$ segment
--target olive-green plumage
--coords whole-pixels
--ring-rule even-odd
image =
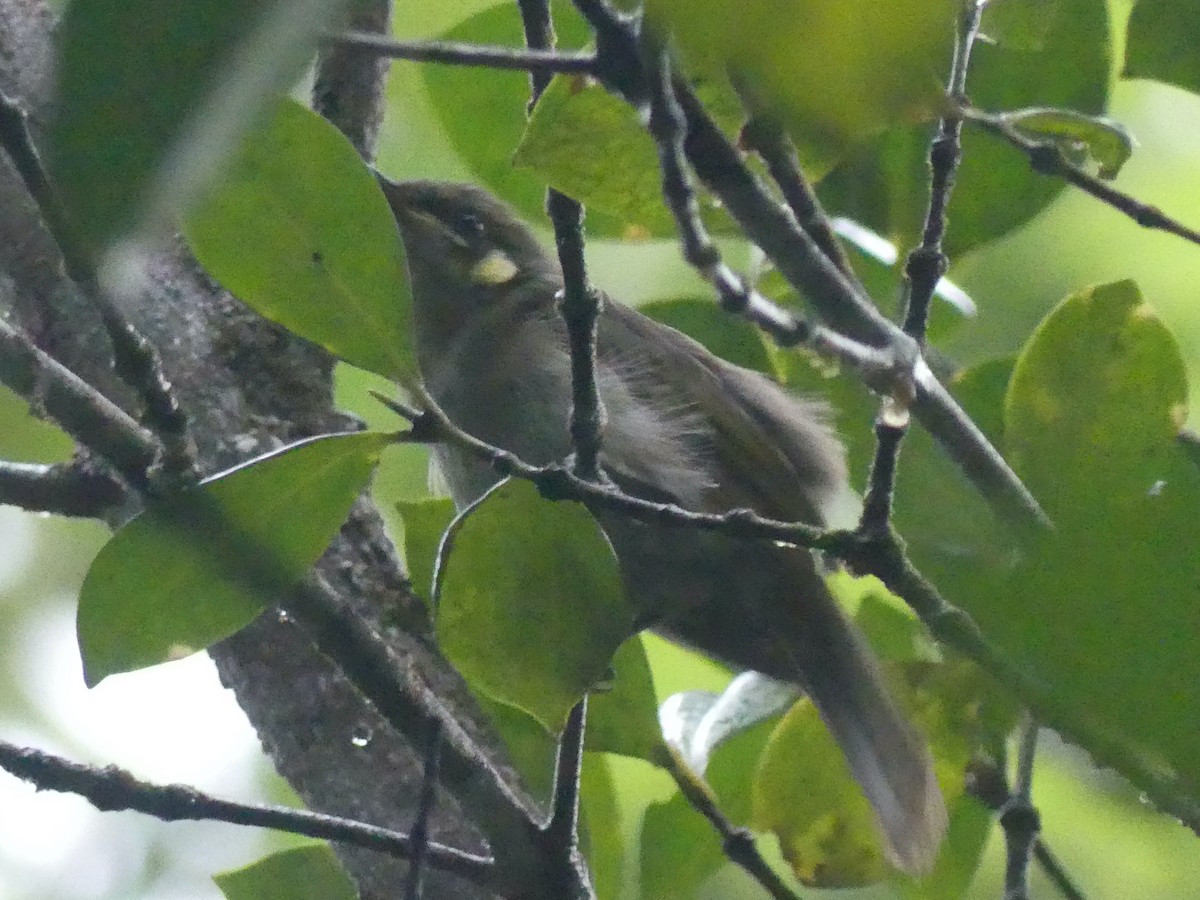
[[[616,551],[630,598],[646,625],[739,668],[753,669],[801,686],[814,701],[879,818],[894,863],[912,873],[929,871],[945,829],[946,815],[925,744],[892,702],[867,643],[831,597],[809,551],[680,527],[644,524],[605,511],[596,512]],[[597,379],[608,417],[600,460],[608,476],[628,493],[704,512],[746,507],[775,518],[823,524],[831,508],[849,495],[843,448],[829,427],[825,405],[789,395],[763,376],[724,362],[684,335],[606,297],[598,323]],[[563,280],[558,265],[508,207],[480,189],[466,185],[381,180],[405,241],[413,286],[418,357],[425,385],[456,425],[537,465],[563,460],[571,451],[567,422],[572,389],[565,329],[554,302]],[[498,479],[493,470],[453,447],[437,447],[433,454],[457,504],[470,503]]]

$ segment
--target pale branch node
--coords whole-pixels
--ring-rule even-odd
[[[928,201],[921,242],[908,256],[905,269],[905,309],[902,329],[919,348],[925,345],[930,307],[936,286],[949,267],[949,261],[941,246],[946,227],[946,215],[961,154],[961,118],[955,110],[943,116],[928,153],[930,176]],[[899,453],[908,428],[911,394],[902,405],[903,415],[899,420],[895,415],[894,395],[884,394],[875,428],[876,446],[859,526],[860,530],[870,534],[883,533],[891,518]],[[964,7],[961,28],[955,35],[955,46],[946,93],[953,97],[964,97],[971,52],[978,34],[984,6],[983,0],[972,0]]]
[[[409,835],[341,817],[285,807],[243,803],[216,798],[183,784],[159,785],[141,781],[126,770],[112,765],[100,768],[77,763],[45,752],[0,741],[0,767],[39,789],[81,795],[101,811],[134,810],[165,821],[206,820],[273,829],[377,851],[400,858],[412,858],[413,846]],[[427,848],[428,865],[489,889],[496,886],[494,860],[433,842]]]

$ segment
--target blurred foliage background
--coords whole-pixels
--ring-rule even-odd
[[[257,741],[205,658],[197,657],[110,679],[92,692],[83,688],[73,626],[75,591],[107,532],[95,523],[65,521],[0,508],[0,735],[88,761],[120,764],[152,780],[187,782],[227,797],[287,799],[289,793],[257,748]],[[953,259],[950,276],[978,306],[978,315],[950,327],[938,347],[965,364],[1017,351],[1041,317],[1063,297],[1090,285],[1133,277],[1184,351],[1191,384],[1190,424],[1200,426],[1200,250],[1172,237],[1140,229],[1123,216],[1069,189],[1022,229]],[[200,823],[166,825],[131,813],[99,814],[77,797],[43,795],[0,774],[0,900],[176,900],[220,897],[210,874],[251,860],[288,840],[230,826]],[[1119,778],[1092,768],[1084,754],[1047,738],[1033,790],[1048,840],[1090,898],[1187,898],[1200,882],[1200,843],[1187,831],[1154,812]],[[1119,80],[1107,114],[1132,130],[1138,148],[1115,184],[1192,225],[1200,224],[1200,97],[1151,81]],[[377,164],[392,177],[472,178],[429,91],[432,80],[418,64],[398,63],[392,68],[389,113]],[[705,292],[669,240],[596,240],[589,243],[589,264],[598,286],[634,304]],[[606,758],[619,798],[629,897],[636,889],[637,837],[645,808],[672,795],[668,776],[632,759]],[[69,457],[71,445],[56,430],[32,420],[21,402],[0,388],[0,458],[22,461],[55,461]],[[728,673],[659,641],[649,642],[661,698],[681,689],[721,689]],[[488,2],[472,1],[399,8],[396,33],[411,38],[441,36]],[[425,452],[410,447],[389,457],[374,486],[382,499],[415,498],[425,495]],[[373,377],[343,367],[339,388],[344,405],[369,421],[390,422],[366,396]],[[969,895],[1001,897],[1002,843],[993,833],[985,865]],[[728,867],[705,883],[705,898],[759,896],[744,876]],[[521,74],[479,73],[477,77],[511,82],[518,122],[526,83]],[[726,251],[735,263],[748,260],[747,249],[731,242]],[[1037,896],[1054,896],[1047,884],[1034,883]],[[882,889],[840,896],[892,896]],[[1115,0],[1114,14],[1128,15],[1128,4]],[[965,176],[957,190],[969,194],[973,185]]]

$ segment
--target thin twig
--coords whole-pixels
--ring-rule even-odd
[[[858,530],[865,535],[876,535],[885,533],[891,520],[899,448],[906,431],[904,426],[890,423],[882,413],[875,423],[876,448],[869,474]],[[882,404],[891,405],[891,398],[884,398]]]
[[[430,729],[425,750],[421,793],[416,814],[410,834],[412,854],[404,895],[406,900],[421,900],[423,893],[423,876],[430,846],[429,826],[436,803],[442,741],[440,725],[435,725]]]
[[[585,481],[599,483],[606,481],[598,459],[607,415],[599,392],[597,370],[597,330],[602,301],[599,294],[590,284],[586,270],[583,234],[584,209],[580,203],[550,186],[546,194],[546,210],[553,227],[564,284],[557,302],[567,330],[572,387],[569,428],[573,451],[572,474]],[[588,702],[585,693],[571,710],[558,743],[553,780],[551,813],[543,833],[551,856],[559,864],[563,893],[575,893],[578,880],[578,825]],[[555,40],[549,0],[518,0],[528,49],[545,52],[553,50]],[[549,82],[548,72],[531,72],[531,96],[527,109],[531,113]]]
[[[111,474],[88,464],[81,458],[68,463],[48,464],[36,464],[0,461],[0,504],[13,505],[27,510],[71,517],[104,518],[126,501],[128,494],[127,488]]]
[[[580,802],[580,789],[587,708],[586,695],[570,710],[559,744],[556,756],[551,812],[544,831],[549,844],[557,852],[561,852],[561,848],[570,848],[569,854],[578,845],[578,822]]]
[[[0,318],[0,381],[28,401],[33,408],[55,422],[80,445],[86,447],[107,463],[133,487],[140,490],[148,488],[147,474],[158,455],[159,445],[155,438],[120,408],[36,346],[28,337]]]
[[[136,810],[165,821],[206,820],[266,828],[346,844],[406,859],[412,856],[413,848],[410,836],[391,830],[339,817],[302,810],[221,800],[184,785],[157,785],[138,780],[129,772],[114,766],[97,768],[70,761],[41,751],[0,741],[0,767],[40,789],[81,795],[101,811]],[[427,849],[429,865],[491,890],[499,887],[493,860],[440,844],[430,844]]]
[[[1156,206],[1143,202],[1120,190],[1070,160],[1059,145],[1051,141],[1036,139],[1023,133],[1003,116],[968,107],[960,111],[965,120],[999,136],[1027,155],[1031,169],[1038,173],[1060,178],[1123,214],[1143,228],[1163,231],[1200,245],[1200,232],[1169,216]]]
[[[672,504],[655,502],[624,493],[612,484],[601,484],[583,479],[561,464],[531,465],[514,454],[473,437],[456,426],[429,396],[421,396],[425,410],[415,410],[384,395],[373,393],[378,400],[414,423],[413,431],[397,436],[399,440],[424,443],[448,442],[466,451],[489,465],[500,475],[514,477],[531,482],[544,498],[552,500],[569,499],[587,503],[590,507],[612,511],[646,522],[685,526],[725,533],[736,537],[769,539],[814,549],[832,551],[843,542],[846,533],[824,530],[806,523],[782,521],[761,516],[749,509],[735,509],[722,514],[694,512]]]
[[[1003,766],[990,761],[974,761],[968,769],[967,789],[970,794],[994,812],[1000,812],[1009,802],[1012,796]],[[1046,876],[1065,900],[1086,900],[1083,891],[1079,888],[1049,845],[1044,836],[1038,834],[1034,848],[1034,857]]]
[[[922,361],[916,343],[880,313],[867,295],[857,289],[798,224],[791,210],[775,202],[766,186],[745,166],[737,147],[720,130],[687,83],[677,78],[672,86],[688,126],[683,151],[700,180],[718,197],[749,238],[763,250],[779,272],[809,300],[832,329],[895,360],[913,360],[915,368],[908,373],[916,393],[911,410],[1003,518],[1018,528],[1045,529],[1050,523],[1041,508],[1009,466]],[[642,110],[649,101],[649,77],[640,55],[637,23],[633,18],[616,13],[604,0],[575,0],[577,7],[595,31],[598,51],[597,76],[609,89]]]
[[[347,32],[327,35],[325,42],[399,60],[546,73],[586,75],[593,73],[596,58],[594,53],[526,49],[442,41],[407,41],[364,33]]]
[[[800,895],[789,886],[771,867],[759,852],[752,833],[748,829],[734,825],[725,815],[709,789],[672,750],[664,755],[669,764],[668,768],[682,794],[692,808],[708,820],[721,838],[723,851],[728,859],[741,867],[776,900],[800,900]]]
[[[800,226],[809,233],[825,255],[844,275],[853,280],[858,288],[862,289],[829,219],[816,193],[801,170],[796,150],[788,134],[774,117],[759,113],[742,129],[741,142],[760,156]]]
[[[157,352],[114,305],[107,291],[102,287],[97,268],[97,253],[78,232],[68,210],[48,177],[29,130],[26,113],[17,102],[0,91],[0,139],[61,253],[67,275],[98,312],[112,344],[115,370],[118,376],[136,392],[143,404],[143,422],[162,440],[163,452],[155,474],[168,478],[168,487],[191,483],[198,477],[195,465],[195,448],[188,433],[188,422],[163,371]]]
[[[943,116],[929,151],[930,180],[929,197],[920,245],[910,253],[906,263],[908,293],[903,327],[905,332],[922,344],[925,339],[929,309],[937,285],[950,266],[942,247],[942,240],[946,230],[947,212],[962,151],[961,142],[962,116],[956,107]],[[958,106],[965,105],[967,78],[972,50],[978,37],[983,10],[986,4],[983,0],[967,0],[960,29],[955,34],[955,50],[946,92]]]
[[[921,347],[925,344],[929,311],[936,286],[949,268],[949,261],[941,246],[947,223],[947,211],[961,154],[961,115],[952,111],[943,117],[929,150],[930,183],[929,196],[920,245],[909,254],[906,264],[906,297],[903,331]],[[868,533],[878,534],[887,528],[891,513],[899,455],[909,424],[907,397],[898,402],[895,397],[883,396],[875,427],[876,447],[859,528]],[[955,48],[947,88],[948,96],[964,99],[971,52],[978,36],[984,5],[983,0],[967,0],[960,27],[955,34]]]
[[[1001,811],[1000,820],[1006,841],[1005,900],[1029,900],[1029,865],[1040,830],[1040,817],[1032,801],[1032,783],[1039,727],[1033,716],[1026,715],[1020,732],[1015,790]]]

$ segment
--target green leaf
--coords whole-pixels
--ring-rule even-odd
[[[548,184],[626,224],[627,233],[645,236],[671,234],[674,221],[663,203],[657,153],[653,141],[642,126],[634,109],[595,82],[577,75],[556,77],[538,102],[513,158],[513,164],[530,168]]]
[[[530,96],[529,76],[520,72],[486,71],[466,67],[424,65],[421,73],[433,107],[449,140],[471,172],[474,179],[513,205],[527,221],[544,220],[545,181],[529,170],[513,166],[513,156],[526,126],[525,108]],[[511,4],[495,4],[459,23],[439,37],[444,40],[517,47],[525,46],[518,8]],[[579,49],[591,39],[591,33],[570,2],[555,0],[551,6],[560,49]],[[589,209],[588,233],[598,236],[616,236],[624,230],[621,224]]]
[[[641,821],[640,840],[640,896],[657,900],[693,900],[700,895],[700,885],[728,861],[722,850],[720,838],[712,825],[693,809],[681,794],[676,793],[669,800],[648,804]]]
[[[157,0],[76,0],[68,5],[56,35],[60,53],[55,67],[58,92],[49,155],[52,173],[82,237],[98,251],[139,229],[145,215],[154,217],[148,224],[161,234],[174,227],[173,216],[212,174],[261,110],[267,95],[287,87],[301,74],[319,34],[338,14],[343,3],[324,0],[209,0],[187,3],[164,3]]]
[[[213,875],[213,880],[227,900],[277,900],[285,897],[289,900],[358,900],[358,891],[328,845],[324,843],[314,843],[272,854],[242,868]]]
[[[1111,87],[1112,30],[1106,0],[1055,0],[1040,50],[978,42],[974,49],[967,87],[972,104],[983,110],[1002,111],[1036,106],[1069,109],[1097,116],[1105,111]],[[849,153],[819,186],[819,194],[830,212],[855,219],[905,249],[917,243],[928,199],[927,190],[930,128],[897,127]],[[963,154],[948,212],[949,227],[945,247],[952,259],[974,247],[1013,231],[1046,207],[1062,188],[1062,182],[1033,173],[1026,157],[1004,141],[967,127],[963,136]],[[947,67],[930,76],[944,84]],[[1005,0],[999,6],[1025,0]]]
[[[616,560],[605,535],[586,508],[576,502],[544,502],[530,483],[508,480],[495,487],[457,519],[446,536],[436,576],[436,630],[441,649],[474,689],[530,713],[555,734],[560,730],[571,707],[602,679],[620,643],[633,633],[633,614],[627,602]]]
[[[888,4],[867,0],[745,0],[733,14],[725,0],[654,0],[646,5],[648,18],[673,33],[686,59],[699,69],[729,72],[753,107],[774,112],[786,124],[812,177],[819,177],[853,144],[900,122],[927,121],[939,111],[957,21],[955,0],[894,0]]]
[[[612,659],[611,667],[614,675],[610,683],[590,694],[586,743],[588,750],[610,752],[656,763],[661,757],[663,739],[657,716],[655,686],[641,635],[634,635],[623,642]]]
[[[1089,157],[1098,164],[1100,178],[1113,179],[1132,154],[1135,142],[1128,130],[1118,122],[1101,116],[1088,115],[1070,110],[1038,107],[1010,111],[999,116],[1003,121],[1032,138],[1050,141],[1058,145],[1079,164]]]
[[[624,836],[618,826],[620,816],[614,776],[608,758],[601,753],[584,753],[580,786],[581,824],[581,843],[593,880],[598,900],[614,900],[621,895],[622,866],[624,859]]]
[[[1020,355],[1007,395],[1004,436],[1016,469],[1055,521],[1056,529],[1042,548],[973,602],[980,623],[1027,671],[1055,689],[1056,700],[1106,732],[1172,766],[1200,797],[1200,736],[1192,725],[1200,716],[1200,644],[1195,627],[1200,566],[1196,513],[1200,506],[1200,475],[1176,437],[1186,415],[1186,374],[1175,340],[1141,297],[1133,282],[1108,284],[1068,298],[1044,320]]]
[[[999,2],[988,2],[983,12],[980,33],[983,40],[1015,51],[1038,52],[1044,50],[1058,12],[1059,0],[1038,0],[1032,3],[1021,0],[999,0]]]
[[[559,76],[554,79],[536,106],[512,161],[535,171],[545,183],[583,202],[590,211],[598,211],[623,224],[621,236],[627,238],[674,237],[676,224],[662,197],[662,178],[656,146],[632,107],[592,80],[577,76]],[[692,77],[698,94],[719,124],[735,130],[746,116],[726,80],[701,73]],[[709,195],[701,191],[697,197],[703,221],[713,230],[729,231],[730,219]]]
[[[1200,5],[1188,0],[1138,0],[1129,21],[1124,76],[1131,78],[1148,78],[1173,84],[1196,93],[1200,93],[1200,56],[1196,48],[1196,38],[1200,31]]]
[[[1174,338],[1145,302],[1132,280],[1098,287],[1067,299],[1042,322],[1019,357],[1008,390],[1005,417],[1005,436],[1011,461],[1059,527],[1074,523],[1094,527],[1093,515],[1127,507],[1144,508],[1153,485],[1165,474],[1171,457],[1176,453],[1175,439],[1187,417],[1187,374]]]
[[[447,498],[437,498],[417,501],[399,501],[396,506],[403,520],[404,532],[403,543],[405,563],[410,581],[424,599],[432,597],[434,571],[438,551],[443,535],[455,516],[454,502]]]
[[[118,531],[94,559],[80,591],[77,627],[86,683],[92,687],[106,676],[163,662],[201,649],[245,626],[304,576],[340,528],[353,503],[368,482],[389,434],[353,433],[312,438],[265,455],[216,476],[174,498],[153,505]]]
[[[262,126],[249,132],[223,178],[188,217],[183,228],[192,252],[211,275],[256,311],[350,363],[394,380],[407,381],[416,378],[417,368],[411,342],[411,297],[398,228],[381,190],[351,144],[334,126],[290,99],[280,101]]]

